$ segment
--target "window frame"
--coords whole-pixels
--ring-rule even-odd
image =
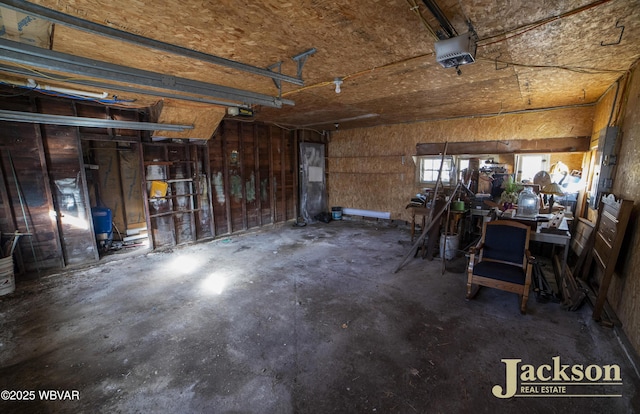
[[[440,163],[443,159],[442,155],[421,155],[416,157],[416,176],[415,174],[416,183],[423,186],[435,186],[437,182],[437,177],[440,167]],[[443,187],[452,187],[456,185],[457,181],[457,157],[452,155],[448,155],[444,157],[445,167],[448,163],[451,167],[447,169],[443,169],[441,179]],[[423,172],[425,172],[430,170],[431,174],[432,180],[424,180]],[[427,161],[431,163],[430,169],[425,169],[424,165]]]
[[[514,161],[515,167],[515,178],[516,182],[522,182],[523,178],[524,163],[525,163],[527,158],[541,157],[540,165],[540,169],[533,174],[535,174],[540,171],[545,171],[549,172],[551,165],[550,166],[551,153],[516,153]],[[532,183],[534,176],[530,177]],[[524,177],[525,179],[529,179],[529,177]]]

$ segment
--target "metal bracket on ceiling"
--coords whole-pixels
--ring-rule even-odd
[[[277,69],[277,73],[281,73],[281,67],[283,62],[279,61],[267,67],[268,71],[274,71],[274,69]],[[280,79],[272,78],[274,79],[272,79],[275,85],[278,90],[278,96],[281,97],[282,95],[282,83]]]
[[[317,50],[314,48],[312,48],[308,50],[297,55],[292,57],[291,59],[297,62],[297,78],[301,80],[302,78],[302,71],[303,67],[306,62],[307,58],[311,55],[316,53]]]
[[[495,69],[496,71],[501,70],[503,70],[509,67],[509,64],[507,63],[506,62],[505,66],[501,67],[498,66],[498,62],[503,63],[499,61],[499,59],[502,55],[502,53],[500,53],[495,59],[494,57]]]
[[[620,32],[618,40],[616,42],[604,43],[602,40],[600,44],[602,46],[608,46],[620,44],[622,39],[625,27],[624,25],[619,25],[620,20],[617,20],[615,26],[615,28],[621,29]]]

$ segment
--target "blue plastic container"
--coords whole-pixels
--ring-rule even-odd
[[[111,209],[107,208],[96,207],[91,209],[95,235],[98,241],[112,240],[112,214]]]

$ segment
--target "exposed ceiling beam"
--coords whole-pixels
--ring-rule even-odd
[[[590,136],[582,137],[545,138],[532,140],[509,140],[493,141],[471,142],[448,142],[448,153],[452,155],[469,155],[492,154],[523,153],[545,153],[568,152],[585,152],[589,151]],[[443,143],[418,143],[416,146],[416,155],[439,155],[442,151]]]
[[[3,52],[0,56],[0,60],[22,65],[34,66],[40,68],[87,77],[132,84],[138,86],[157,88],[161,90],[198,95],[221,99],[243,104],[257,104],[265,106],[280,108],[283,104],[294,105],[293,101],[271,96],[229,87],[132,68],[80,57],[36,47],[5,39],[0,39],[0,48]]]
[[[300,86],[304,85],[302,79],[286,75],[276,72],[213,55],[137,35],[69,15],[21,0],[0,0],[0,4],[12,9],[32,15],[57,23],[87,32],[104,36],[131,43],[138,46],[147,47],[166,52],[187,57],[265,77],[294,84]]]
[[[144,122],[126,121],[122,121],[107,119],[55,115],[27,112],[0,110],[0,121],[19,122],[25,123],[44,124],[83,127],[108,128],[116,129],[139,130],[156,131],[156,130],[180,132],[185,130],[195,128],[191,125],[165,124]]]

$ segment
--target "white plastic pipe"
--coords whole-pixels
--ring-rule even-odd
[[[64,94],[71,95],[80,96],[98,99],[104,99],[108,97],[108,92],[97,93],[78,90],[39,84],[32,79],[28,79],[27,86],[32,88],[62,93]]]
[[[342,209],[343,214],[349,215],[353,215],[367,217],[383,219],[390,219],[390,212],[382,212],[378,211],[366,210],[347,208]]]

